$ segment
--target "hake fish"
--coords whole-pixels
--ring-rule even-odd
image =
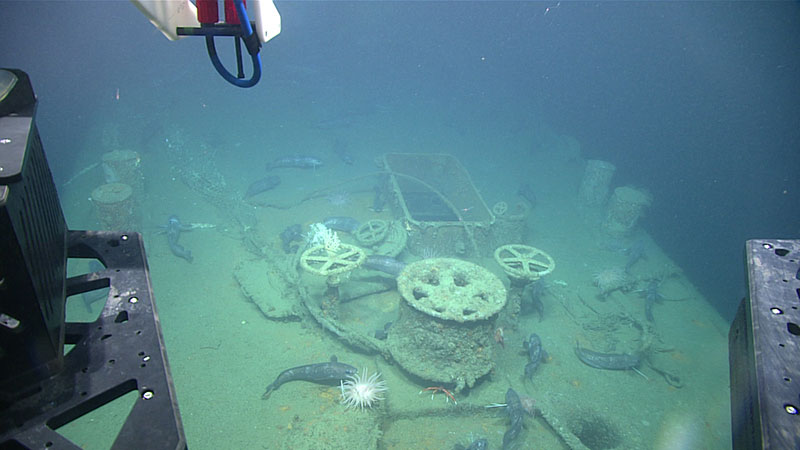
[[[262,399],[267,399],[274,390],[278,389],[281,385],[291,381],[301,380],[321,384],[334,384],[348,377],[357,373],[357,369],[353,366],[338,362],[336,356],[332,356],[329,362],[304,365],[288,369],[281,372],[274,382],[267,386],[265,393],[262,395]]]
[[[623,353],[619,354],[602,353],[582,348],[577,341],[575,352],[580,361],[589,366],[595,368],[607,370],[633,370],[641,364],[641,359],[640,355]]]
[[[323,162],[319,158],[302,155],[293,155],[291,156],[281,157],[266,165],[266,169],[269,170],[276,168],[316,168],[322,166]]]

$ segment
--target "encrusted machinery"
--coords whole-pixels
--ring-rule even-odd
[[[493,359],[495,319],[498,312],[506,305],[506,290],[500,279],[483,267],[462,260],[446,258],[431,258],[411,263],[401,272],[397,279],[398,290],[404,299],[400,304],[398,317],[387,340],[387,346],[393,358],[407,371],[429,381],[455,385],[455,390],[459,391],[466,387],[472,387],[479,378],[489,373],[494,366]]]
[[[138,152],[127,149],[118,149],[102,155],[102,166],[106,183],[124,183],[131,187],[135,201],[141,202],[144,195],[144,178],[141,163],[141,158]]]
[[[616,168],[612,163],[600,160],[588,160],[586,166],[585,171],[579,189],[579,199],[581,203],[586,206],[601,206],[605,204],[608,198],[609,187]]]
[[[327,277],[326,279],[327,289],[322,303],[323,309],[327,310],[329,314],[335,317],[336,313],[335,309],[338,303],[340,294],[339,289],[342,283],[342,277],[361,265],[367,257],[364,250],[353,245],[336,242],[335,249],[330,245],[320,244],[312,246],[304,251],[300,257],[299,264],[306,272]]]
[[[498,247],[493,254],[496,262],[508,277],[510,282],[508,300],[508,305],[504,311],[502,321],[509,321],[515,324],[521,308],[522,298],[526,285],[537,281],[542,277],[548,275],[555,269],[555,262],[551,256],[543,251],[534,247],[520,244],[506,244]]]
[[[136,203],[131,186],[123,183],[110,183],[99,186],[92,191],[91,198],[96,210],[97,217],[101,225],[104,229],[115,230],[132,230],[138,228],[136,225]]]
[[[453,155],[444,154],[388,153],[383,156],[382,164],[388,173],[388,187],[392,194],[393,205],[408,234],[408,248],[413,254],[424,255],[470,257],[490,254],[498,241],[513,242],[521,240],[523,226],[503,230],[508,236],[496,237],[495,222],[496,218],[475,187],[467,171]]]
[[[645,209],[651,205],[652,201],[652,197],[648,191],[628,186],[624,186],[616,188],[609,201],[606,214],[606,218],[603,224],[604,230],[610,235],[620,237],[627,236],[631,234],[635,228],[638,221],[643,214]]]

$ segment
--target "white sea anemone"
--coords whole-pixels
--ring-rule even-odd
[[[596,273],[593,276],[593,283],[601,290],[601,295],[605,295],[613,291],[622,287],[627,281],[627,277],[624,271],[620,268],[609,268]]]
[[[441,256],[435,247],[425,246],[427,247],[423,247],[419,253],[419,256],[423,259],[428,259],[437,258]]]
[[[383,398],[382,394],[388,390],[386,386],[385,381],[380,379],[381,375],[378,371],[369,376],[367,368],[364,368],[361,372],[348,376],[348,379],[340,382],[342,402],[348,409],[358,407],[362,409],[374,407],[372,406]]]

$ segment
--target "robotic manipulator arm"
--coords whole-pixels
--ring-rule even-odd
[[[261,74],[261,67],[260,46],[279,34],[281,30],[281,18],[272,0],[249,0],[246,9],[244,0],[224,0],[224,21],[220,21],[218,0],[196,0],[196,5],[187,0],[130,0],[169,40],[176,40],[186,36],[205,36],[209,56],[214,67],[223,78],[235,86],[244,87],[251,87],[259,82]],[[214,41],[215,36],[234,36],[237,65],[237,76],[232,75],[222,64],[217,54]],[[252,61],[253,73],[250,79],[245,79],[243,67],[241,44],[243,41]]]

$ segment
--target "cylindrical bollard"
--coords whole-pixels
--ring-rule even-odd
[[[138,152],[130,150],[116,150],[103,154],[102,160],[103,169],[106,183],[123,183],[128,185],[132,188],[134,200],[141,203],[144,192],[144,180],[141,168],[141,159]]]
[[[644,208],[648,207],[652,201],[651,195],[646,191],[627,186],[616,188],[609,202],[604,227],[605,231],[614,236],[626,236],[633,230],[644,211]]]
[[[611,181],[616,169],[614,165],[608,162],[599,160],[588,160],[579,190],[579,197],[582,204],[588,206],[601,206],[606,202]]]
[[[103,229],[110,230],[123,230],[127,231],[136,229],[135,208],[132,189],[129,185],[120,183],[111,183],[102,185],[93,190],[91,196],[92,201],[95,206],[98,219]]]
[[[391,329],[386,344],[396,363],[410,373],[432,382],[454,385],[455,393],[473,385],[494,368],[493,354],[495,347],[494,337],[497,315],[507,303],[507,292],[501,280],[489,270],[464,260],[445,258],[434,258],[417,261],[407,265],[397,277],[398,292],[405,298],[400,303],[400,312]]]

